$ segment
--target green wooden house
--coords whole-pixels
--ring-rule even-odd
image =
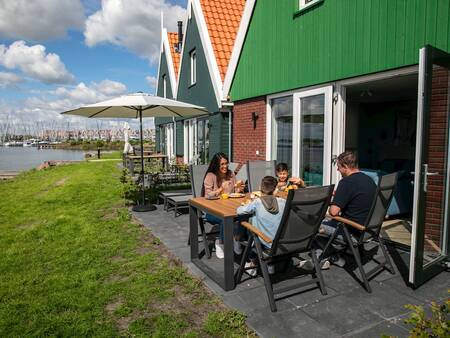
[[[406,205],[398,205],[397,216],[408,236],[402,244],[411,255],[408,280],[416,287],[442,269],[448,259],[450,210],[449,135],[450,0],[248,0],[225,79],[223,97],[229,96],[234,103],[233,114],[233,162],[243,162],[250,159],[276,160],[288,163],[294,175],[302,176],[309,185],[337,183],[340,178],[332,159],[345,150],[354,150],[358,152],[361,167],[372,176],[398,171],[405,192]]]
[[[207,163],[216,152],[224,152],[231,156],[231,109],[232,105],[223,94],[223,81],[230,61],[232,49],[239,25],[245,3],[245,0],[193,0],[188,2],[186,23],[182,29],[179,25],[179,33],[169,33],[163,28],[161,40],[161,53],[158,77],[157,95],[169,97],[182,101],[205,107],[210,111],[208,115],[193,119],[167,119],[159,118],[155,119],[156,138],[157,150],[167,154],[172,158],[176,158],[178,162],[189,163]]]

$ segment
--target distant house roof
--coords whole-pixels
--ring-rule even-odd
[[[178,75],[179,68],[180,62],[180,53],[176,52],[175,47],[178,42],[178,33],[174,32],[169,32],[167,33],[170,46],[170,49],[176,78]]]
[[[200,0],[202,10],[207,26],[212,45],[214,51],[222,81],[223,81],[230,61],[233,48],[246,1],[244,0]]]

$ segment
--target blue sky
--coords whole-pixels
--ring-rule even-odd
[[[176,20],[184,19],[187,0],[32,0],[0,1],[0,128],[13,124],[16,129],[31,128],[36,125],[55,128],[69,125],[65,119],[58,114],[64,110],[91,103],[129,92],[143,91],[153,93],[156,79],[160,44],[160,14],[163,10],[165,27],[171,30],[176,30]],[[69,117],[69,124],[73,128],[88,127],[93,123],[76,117]]]

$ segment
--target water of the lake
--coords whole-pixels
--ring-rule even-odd
[[[82,160],[84,157],[84,152],[75,150],[45,149],[39,149],[36,147],[0,147],[0,170],[20,171],[35,168],[44,161],[55,160]]]

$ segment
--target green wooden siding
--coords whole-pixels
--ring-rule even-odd
[[[174,98],[172,91],[171,82],[169,74],[167,58],[163,50],[161,54],[159,73],[158,84],[156,95],[162,97],[164,96],[163,80],[163,76],[166,75],[166,98]],[[156,151],[161,151],[160,147],[159,136],[160,136],[159,129],[159,125],[167,123],[172,122],[171,116],[166,118],[154,118],[155,128],[155,135]]]
[[[166,97],[170,99],[174,98],[174,96],[172,92],[171,82],[169,74],[168,65],[167,59],[165,54],[164,51],[161,54],[161,58],[159,72],[158,85],[157,92],[157,96],[164,97],[164,92],[163,77],[165,74],[166,78]]]
[[[188,23],[185,40],[184,53],[182,57],[179,82],[179,87],[177,95],[177,100],[186,102],[202,106],[208,109],[209,112],[214,112],[218,111],[218,107],[214,92],[214,90],[208,69],[207,63],[194,13],[192,13],[191,19]],[[190,52],[195,49],[196,51],[196,59],[197,69],[196,84],[192,85],[190,83],[190,75],[191,70],[190,63]]]
[[[184,154],[184,125],[183,121],[177,121],[176,124],[176,137],[175,152],[176,156],[183,156]]]
[[[450,51],[450,0],[325,0],[320,4],[296,16],[294,14],[298,8],[298,0],[257,0],[252,18],[232,86],[231,97],[234,101],[332,81],[401,67],[418,63],[419,49],[427,43],[443,50]]]
[[[223,114],[218,112],[217,114],[211,115],[209,119],[210,136],[209,151],[209,156],[210,160],[217,152],[223,152],[229,156],[229,118],[228,113]]]

